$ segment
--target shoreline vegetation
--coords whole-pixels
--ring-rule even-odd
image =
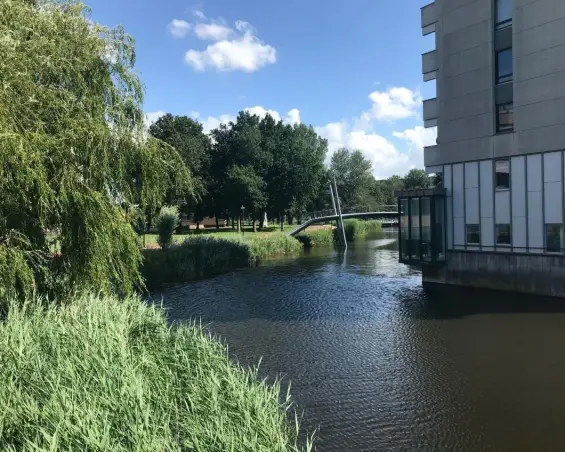
[[[257,369],[243,369],[228,357],[226,347],[195,324],[169,326],[162,308],[146,305],[136,296],[123,298],[83,294],[70,298],[66,303],[56,306],[38,300],[25,302],[11,301],[7,318],[0,324],[0,438],[3,450],[81,450],[144,451],[187,450],[217,452],[232,450],[294,452],[311,450],[311,441],[298,439],[298,419],[292,419],[289,394],[280,396],[280,383],[268,384],[258,378]]]
[[[330,226],[305,231],[293,238],[281,232],[265,233],[250,233],[243,235],[233,232],[217,232],[203,233],[185,236],[184,241],[179,243],[178,238],[165,249],[154,247],[143,249],[144,260],[140,268],[148,289],[154,289],[169,283],[181,283],[199,280],[223,274],[241,268],[253,267],[259,264],[262,259],[279,256],[297,254],[304,249],[309,249],[315,246],[330,246],[338,241],[337,229]],[[373,220],[346,220],[344,224],[347,241],[353,241],[373,233],[382,232],[381,222]]]

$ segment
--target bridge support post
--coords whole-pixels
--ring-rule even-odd
[[[338,222],[338,227],[340,234],[339,233],[341,243],[344,248],[347,248],[347,242],[345,234],[344,224],[342,215],[340,202],[335,177],[333,177],[333,190],[331,183],[330,186],[332,193],[332,201],[334,205],[334,210],[337,204],[336,214],[337,214],[339,219]],[[334,197],[334,189],[335,191],[335,200]]]

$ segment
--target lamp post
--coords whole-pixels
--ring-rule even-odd
[[[242,236],[244,236],[244,228],[243,221],[245,209],[245,208],[242,204],[241,209],[241,218],[240,222],[241,226]]]

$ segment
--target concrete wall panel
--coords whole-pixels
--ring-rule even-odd
[[[525,166],[525,157],[521,156],[519,157],[513,157],[511,160],[511,180],[512,202],[512,217],[526,217],[526,189]]]
[[[464,249],[466,241],[465,232],[465,226],[463,218],[455,217],[454,220],[454,249]]]
[[[562,186],[561,182],[545,182],[544,199],[544,203],[545,223],[563,223]]]
[[[542,219],[543,215],[543,206],[542,191],[528,191],[528,232],[529,252],[543,252],[544,243],[543,236],[543,223]]]
[[[528,170],[527,174],[528,178],[527,183],[528,191],[541,191],[542,189],[541,159],[541,155],[531,155],[527,157],[527,163]]]
[[[465,188],[475,188],[479,187],[478,172],[478,162],[471,162],[465,164]]]
[[[453,229],[452,225],[453,220],[452,199],[452,189],[451,185],[452,177],[452,165],[444,165],[444,187],[446,190],[446,212],[447,246],[448,250],[453,248]]]
[[[551,152],[543,155],[544,163],[544,176],[543,178],[544,182],[560,182],[562,178],[561,159],[561,152]]]
[[[454,212],[454,217],[464,217],[464,205],[463,168],[463,164],[457,164],[453,166],[453,190]]]
[[[505,190],[503,191],[495,191],[495,224],[511,224],[510,205],[510,190]]]
[[[527,240],[527,234],[526,217],[513,217],[512,222],[512,246],[514,252],[526,252]]]
[[[481,213],[481,217],[488,218],[493,218],[493,162],[490,160],[480,161],[480,171]]]

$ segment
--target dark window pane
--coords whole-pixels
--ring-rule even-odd
[[[445,238],[444,217],[445,213],[444,210],[445,198],[434,197],[435,215],[434,245],[435,247],[436,258],[439,262],[445,260],[444,246],[445,242]]]
[[[511,245],[511,226],[508,224],[499,224],[497,225],[496,226],[496,244],[499,245]]]
[[[420,198],[413,198],[410,200],[411,230],[411,255],[412,259],[416,260],[420,260],[420,211],[419,206]]]
[[[425,261],[432,261],[432,236],[431,213],[431,198],[421,198],[421,241],[422,259]]]
[[[509,160],[498,160],[495,162],[496,168],[496,178],[495,182],[496,186],[496,189],[510,189],[510,169]]]
[[[502,26],[507,25],[511,23],[512,19],[513,0],[496,0],[496,20],[497,28],[502,28]]]
[[[546,252],[561,252],[562,250],[563,227],[562,224],[546,224]]]
[[[409,213],[409,203],[408,199],[400,199],[400,227],[401,241],[400,245],[401,253],[401,258],[404,260],[410,260],[410,252],[409,248],[410,244]]]
[[[497,83],[501,83],[508,82],[513,80],[513,72],[512,53],[512,49],[507,49],[497,53]]]
[[[506,103],[497,105],[497,132],[505,132],[514,130],[513,115],[513,103]]]
[[[467,244],[480,244],[480,228],[478,224],[468,224],[470,225],[466,225],[466,240]]]

